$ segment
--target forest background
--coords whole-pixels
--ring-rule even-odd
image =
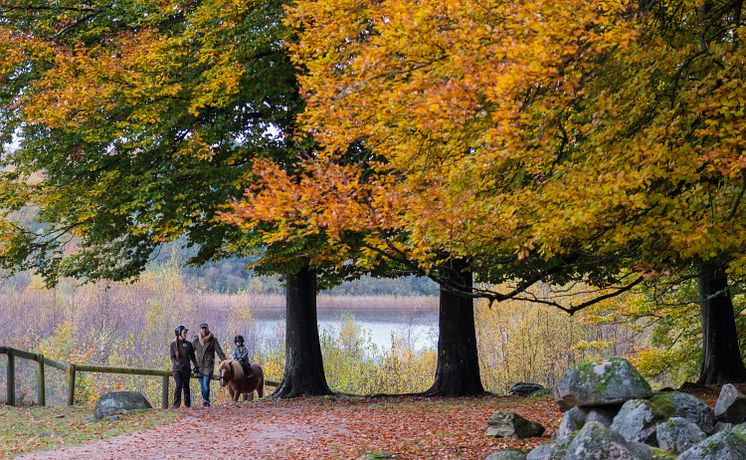
[[[245,267],[247,259],[229,259],[197,268],[183,265],[189,252],[169,244],[135,283],[102,282],[85,284],[69,279],[50,289],[40,278],[24,272],[0,282],[0,325],[18,324],[24,327],[6,327],[4,343],[65,361],[116,366],[168,368],[166,349],[175,323],[193,324],[207,320],[229,353],[234,334],[244,334],[253,360],[265,367],[269,379],[280,380],[283,372],[285,332],[281,326],[268,335],[256,330],[256,312],[284,309],[284,285],[279,277],[258,276]],[[516,382],[529,381],[551,386],[565,369],[585,359],[606,355],[630,355],[644,373],[660,386],[676,386],[697,376],[700,351],[699,342],[701,327],[695,310],[685,304],[664,306],[638,292],[614,300],[614,314],[607,304],[570,316],[552,307],[513,301],[491,307],[485,302],[477,302],[475,316],[482,379],[487,390],[502,395]],[[418,392],[428,389],[436,366],[437,354],[435,346],[419,347],[405,334],[392,334],[390,347],[380,346],[348,310],[373,309],[383,317],[394,311],[437,313],[437,285],[426,278],[406,277],[395,279],[365,277],[320,293],[319,310],[334,309],[341,323],[339,329],[321,329],[322,350],[329,385],[337,392],[361,394]],[[78,403],[89,404],[104,392],[135,387],[156,400],[160,390],[158,378],[84,374],[79,382]],[[50,370],[51,403],[64,404],[65,373]],[[33,378],[21,379],[19,395],[22,400],[34,401]],[[744,302],[737,296],[739,327],[744,330]],[[21,361],[19,373],[33,375],[32,364]],[[5,372],[4,363],[0,363],[0,374]]]

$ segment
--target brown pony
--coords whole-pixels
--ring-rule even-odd
[[[221,361],[219,368],[219,379],[221,387],[227,387],[229,393],[234,402],[237,402],[240,395],[243,395],[243,401],[248,400],[250,395],[253,397],[253,393],[256,389],[259,398],[264,397],[264,376],[262,368],[256,364],[251,365],[253,373],[251,379],[246,379],[241,364],[237,361],[233,359]]]

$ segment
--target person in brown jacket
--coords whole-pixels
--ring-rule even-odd
[[[210,330],[208,324],[204,322],[200,324],[200,330],[199,334],[195,335],[192,342],[194,346],[198,364],[198,371],[199,375],[197,377],[200,384],[204,408],[210,406],[210,381],[214,372],[215,362],[215,354],[217,354],[221,360],[225,360],[226,356],[218,340]]]
[[[173,408],[178,408],[181,404],[181,395],[183,390],[184,400],[184,404],[187,408],[191,406],[191,398],[189,382],[191,373],[190,364],[190,360],[197,368],[197,364],[194,347],[191,342],[187,341],[188,330],[185,326],[179,325],[175,330],[176,339],[170,345],[170,357],[172,365],[172,370],[175,381],[175,387]]]

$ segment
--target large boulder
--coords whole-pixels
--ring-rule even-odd
[[[680,455],[678,460],[705,460],[746,459],[746,424],[737,425],[730,429],[725,429],[713,435],[690,448]]]
[[[562,460],[593,460],[604,459],[627,460],[647,460],[652,458],[652,452],[649,446],[641,443],[629,442],[616,433],[599,422],[589,421],[577,434],[568,445]]]
[[[507,448],[509,449],[504,449],[494,452],[485,458],[485,460],[526,460],[526,454],[523,450],[519,449],[511,448]]]
[[[696,424],[705,434],[711,434],[714,429],[714,413],[710,407],[706,404],[690,394],[679,392],[664,392],[653,395],[651,401],[658,411],[663,413],[668,417],[681,417]]]
[[[107,393],[103,395],[97,400],[94,414],[94,418],[98,420],[105,417],[137,410],[152,409],[151,405],[141,393],[130,391],[120,391]]]
[[[667,417],[665,414],[658,410],[650,400],[640,399],[626,401],[618,413],[614,418],[610,428],[616,432],[628,441],[642,442],[651,445],[657,445],[656,436],[656,426]]]
[[[508,392],[508,395],[527,396],[538,391],[541,391],[545,389],[542,385],[534,383],[519,382],[513,385]]]
[[[524,438],[541,436],[545,430],[543,426],[535,422],[528,420],[513,412],[507,412],[497,411],[488,420],[487,436],[519,438],[520,439]]]
[[[597,406],[620,405],[631,399],[648,399],[652,394],[649,384],[625,358],[619,357],[614,357],[603,360],[585,363],[569,370],[558,380],[554,390],[554,396],[563,412],[575,406]]]
[[[722,388],[718,399],[715,406],[714,414],[717,420],[728,423],[740,424],[746,421],[746,395],[742,394],[733,384],[725,384]]]
[[[703,431],[695,423],[680,417],[672,417],[657,426],[656,433],[658,444],[662,449],[676,454],[680,454],[707,437]]]

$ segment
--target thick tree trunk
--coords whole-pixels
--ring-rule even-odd
[[[746,382],[746,372],[739,347],[732,301],[728,288],[727,274],[724,267],[707,263],[701,263],[698,268],[698,282],[700,311],[703,330],[703,357],[698,384],[719,384],[739,382]]]
[[[435,379],[432,387],[424,393],[430,396],[465,396],[486,394],[481,382],[478,358],[474,318],[473,299],[454,292],[446,286],[440,286],[438,358]],[[452,275],[454,283],[470,290],[473,284],[472,274],[465,262],[461,261],[453,261],[449,271]]]
[[[298,273],[287,276],[286,317],[286,353],[284,375],[277,390],[273,393],[273,397],[292,397],[300,395],[327,395],[332,393],[326,382],[320,345],[318,329],[316,303],[316,284],[315,273],[305,266]]]

